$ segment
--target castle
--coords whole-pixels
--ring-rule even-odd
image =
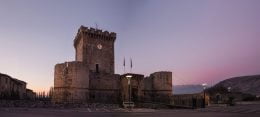
[[[55,65],[54,82],[54,92],[53,101],[56,103],[93,103],[97,102],[102,103],[121,103],[130,99],[135,102],[169,102],[172,95],[172,72],[165,71],[152,73],[150,76],[146,77],[140,74],[129,73],[120,75],[115,73],[114,48],[114,44],[116,40],[116,33],[112,32],[104,31],[97,29],[81,26],[78,30],[77,34],[74,40],[74,47],[76,51],[75,61],[67,62]],[[131,74],[130,86],[126,76]]]

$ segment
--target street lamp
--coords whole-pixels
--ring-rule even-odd
[[[231,87],[229,87],[227,88],[228,92],[228,100],[229,106],[230,106],[234,105],[232,103],[233,100],[231,96]]]
[[[227,88],[229,93],[231,92],[231,87],[229,87]]]
[[[129,97],[128,102],[129,100],[128,104],[129,102],[129,106],[130,108],[131,96],[131,87],[130,89],[132,75],[126,75],[126,77],[128,81],[128,89]]]
[[[207,86],[207,84],[205,83],[202,84],[204,96],[203,99],[203,108],[205,108],[206,102],[205,96],[206,98],[205,90]]]

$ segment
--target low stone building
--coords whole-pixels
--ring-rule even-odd
[[[120,103],[124,101],[128,101],[130,97],[132,101],[138,102],[151,101],[169,102],[170,98],[172,94],[172,72],[156,72],[145,78],[144,75],[131,73],[121,75],[115,74],[114,65],[114,43],[116,39],[116,33],[112,32],[104,31],[97,29],[81,26],[74,40],[74,47],[76,51],[75,61],[68,62],[57,64],[55,65],[54,80],[54,90],[53,101],[56,103],[75,103],[90,102],[113,103]],[[128,81],[125,75],[130,75],[132,76],[130,85],[128,85]]]
[[[204,98],[204,94],[202,91],[201,93],[189,94],[183,94],[173,95],[171,100],[171,104],[177,106],[175,107],[180,107],[184,108],[182,107],[191,108],[202,108],[207,105],[209,105],[210,101],[210,99],[208,98],[210,98],[208,94],[207,95],[206,93]]]
[[[35,91],[34,93],[33,90],[29,89],[26,89],[26,99],[29,100],[35,100],[36,96],[36,95]]]
[[[25,99],[30,98],[30,99],[34,97],[35,97],[35,93],[31,90],[30,95],[27,95],[29,89],[26,89],[26,87],[27,83],[23,81],[13,78],[11,76],[4,74],[0,73],[0,98],[3,99]]]

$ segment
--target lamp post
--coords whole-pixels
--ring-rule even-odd
[[[126,77],[128,81],[128,89],[129,97],[128,102],[129,100],[128,104],[129,102],[129,106],[130,108],[131,96],[131,90],[130,85],[131,87],[131,81],[132,75],[126,75]]]
[[[202,84],[203,90],[203,96],[204,94],[203,99],[203,108],[205,108],[206,102],[206,98],[205,100],[206,95],[205,90],[207,86],[207,84],[205,83]]]
[[[231,87],[228,87],[228,91],[230,94],[231,90]]]
[[[232,102],[231,93],[231,87],[229,87],[227,88],[228,92],[228,100],[229,106],[232,106]]]

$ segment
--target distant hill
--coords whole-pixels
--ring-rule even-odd
[[[231,92],[240,92],[250,94],[256,95],[260,95],[260,75],[255,75],[251,76],[247,76],[235,77],[228,79],[225,80],[220,82],[213,87],[218,87],[218,86],[227,88],[230,87],[231,87]]]
[[[231,87],[231,92],[239,92],[256,95],[260,95],[260,75],[254,75],[250,76],[243,76],[230,78],[222,81],[213,86],[212,88],[217,87],[223,87],[227,89],[229,87]],[[174,85],[173,88],[173,94],[188,94],[199,93],[203,91],[203,87],[200,85]]]
[[[174,96],[176,94],[189,94],[198,93],[203,91],[203,87],[200,85],[174,85],[173,88],[173,92]]]

